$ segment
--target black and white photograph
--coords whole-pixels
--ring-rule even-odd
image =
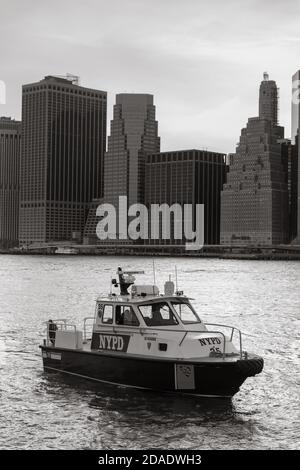
[[[300,451],[300,345],[300,37],[298,0],[109,0],[9,0],[0,2],[0,451],[23,451],[28,458],[46,450],[50,459],[64,450],[70,467],[73,451],[89,451],[81,462],[87,467],[109,465],[126,468],[168,465],[206,466],[218,450],[218,465],[228,465],[235,454],[241,464],[247,464],[249,451]]]

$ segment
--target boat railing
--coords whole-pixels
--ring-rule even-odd
[[[46,325],[46,345],[49,346],[53,346],[54,344],[56,331],[60,331],[73,330],[76,332],[76,326],[75,324],[67,323],[67,319],[54,319],[53,321],[52,319],[52,324],[56,325],[57,329],[50,330],[49,325],[50,325],[49,321],[44,322]],[[51,332],[55,333],[50,339],[50,332]]]
[[[233,340],[234,334],[236,331],[238,335],[239,346],[239,349],[240,359],[242,359],[242,335],[241,330],[240,330],[237,328],[232,326],[214,323],[205,323],[205,325],[214,326],[230,329],[231,330],[230,335],[230,342],[234,341]]]
[[[120,327],[119,325],[106,325],[102,324],[100,328],[105,327],[112,331],[115,334],[122,330],[122,332],[127,332],[128,329],[130,333],[135,333],[138,329],[141,335],[146,335],[149,331],[153,332],[157,331],[177,333],[184,333],[179,343],[179,346],[182,346],[182,344],[186,338],[190,333],[195,334],[202,334],[204,335],[208,333],[213,334],[218,334],[222,336],[223,340],[223,349],[221,354],[223,359],[226,357],[226,337],[223,331],[217,330],[208,330],[210,329],[202,330],[196,330],[192,329],[188,330],[181,330],[173,328],[164,328],[154,327],[128,326],[126,329],[125,325]],[[230,326],[226,325],[216,324],[211,324],[205,323],[205,325],[224,327],[225,328],[231,329],[230,341],[232,341],[235,329],[239,334],[239,354],[241,360],[242,358],[242,335],[240,330],[235,327]]]
[[[113,294],[102,295],[98,296],[96,300],[100,303],[103,302],[113,302],[111,303],[120,302],[127,302],[130,300],[130,296],[129,295],[123,296],[122,295],[113,293]]]

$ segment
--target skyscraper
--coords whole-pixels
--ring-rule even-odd
[[[292,78],[292,136],[291,134],[292,143],[296,143],[297,153],[297,162],[296,166],[297,174],[297,181],[296,196],[297,202],[296,213],[297,235],[295,242],[300,244],[300,150],[299,139],[300,117],[300,71],[297,71]]]
[[[268,76],[264,73],[264,79],[260,86],[259,103],[259,117],[249,119],[246,128],[242,129],[240,140],[235,153],[232,158],[226,183],[221,194],[221,243],[234,245],[287,243],[289,229],[288,224],[288,196],[287,165],[283,160],[284,155],[280,141],[284,136],[284,129],[277,125],[278,116],[277,91],[276,82],[268,80]]]
[[[20,184],[20,244],[29,244],[33,242],[45,242],[71,239],[73,233],[82,234],[87,214],[88,205],[92,198],[101,197],[103,192],[103,160],[106,142],[106,92],[85,88],[77,85],[77,80],[48,76],[39,82],[23,86],[22,117],[22,146]]]
[[[269,79],[269,75],[265,72],[263,76],[263,80],[261,83],[259,93],[259,116],[262,120],[264,118],[272,122],[273,127],[278,125],[278,88],[275,81]]]
[[[204,244],[219,244],[220,236],[220,194],[225,178],[226,169],[225,154],[193,149],[179,151],[163,152],[147,156],[146,164],[145,189],[145,203],[150,210],[152,204],[167,204],[171,206],[177,203],[183,208],[185,204],[191,204],[193,208],[193,228],[195,228],[195,210],[196,204],[204,204]],[[173,245],[182,245],[191,240],[181,239],[174,239],[172,231],[169,239],[155,239],[147,241],[146,244]]]
[[[291,141],[294,145],[296,141],[296,137],[299,129],[300,111],[299,101],[300,97],[300,71],[297,71],[292,77],[292,102],[291,107],[292,111],[291,120]]]
[[[147,154],[159,152],[160,148],[160,139],[158,136],[158,124],[155,118],[155,107],[153,103],[153,95],[147,94],[118,94],[116,97],[116,103],[114,106],[113,119],[111,122],[111,132],[108,138],[108,149],[105,155],[104,174],[104,202],[112,204],[117,208],[119,200],[119,196],[127,196],[128,200],[128,205],[144,201],[144,186],[145,160]],[[99,201],[94,201],[91,206],[90,212],[85,231],[85,242],[97,242],[96,235],[96,227],[97,223],[96,210]]]
[[[13,120],[7,117],[0,117],[0,246],[6,248],[18,245],[19,207],[19,180],[20,158],[21,128],[21,122]]]
[[[128,205],[138,202],[143,202],[144,194],[144,180],[145,158],[147,154],[152,153],[159,152],[160,148],[160,140],[158,136],[158,124],[155,118],[155,107],[153,104],[153,95],[147,94],[117,94],[113,118],[111,125],[111,134],[108,138],[108,148],[105,158],[104,181],[104,198],[112,203],[117,203],[119,195],[128,195]]]
[[[282,158],[285,169],[287,175],[288,189],[289,222],[289,242],[293,241],[297,235],[297,196],[298,192],[297,188],[298,182],[298,136],[296,136],[295,143],[293,146],[290,139],[281,139],[278,141],[281,145]]]

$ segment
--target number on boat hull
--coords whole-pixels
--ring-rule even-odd
[[[182,364],[175,364],[175,383],[176,389],[181,390],[189,390],[187,389],[194,390],[195,388],[194,365]]]

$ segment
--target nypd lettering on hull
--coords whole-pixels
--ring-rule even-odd
[[[92,344],[91,348],[94,349],[110,351],[127,352],[130,336],[131,335],[119,335],[98,333],[94,333],[92,339]]]
[[[220,338],[216,337],[212,337],[208,338],[204,338],[200,339],[199,340],[201,346],[213,345],[217,344],[220,345],[221,343],[221,342]]]

